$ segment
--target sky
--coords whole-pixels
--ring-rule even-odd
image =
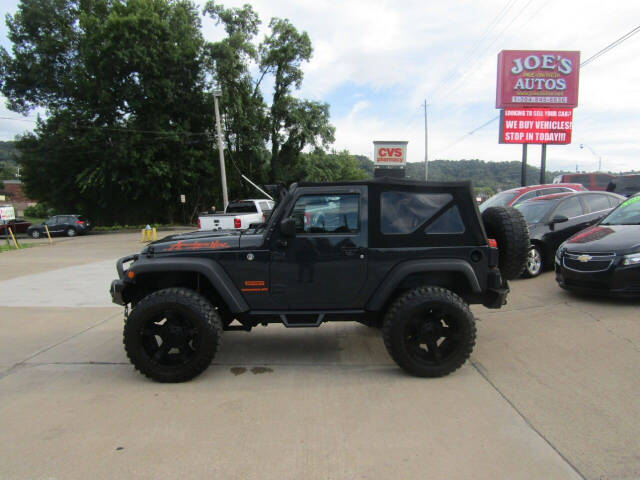
[[[260,39],[266,33],[270,17],[288,18],[298,29],[308,32],[314,48],[313,58],[304,67],[304,83],[297,96],[326,102],[330,105],[331,121],[336,128],[335,149],[373,157],[373,140],[408,140],[408,161],[424,161],[425,150],[423,101],[428,103],[428,159],[478,159],[490,161],[521,160],[522,146],[498,144],[498,120],[468,135],[498,115],[495,105],[497,54],[502,50],[579,50],[583,61],[640,25],[640,0],[612,0],[613,8],[604,9],[602,0],[452,0],[445,1],[319,0],[258,0],[250,2],[262,20]],[[574,110],[572,144],[547,147],[547,169],[596,171],[600,158],[605,171],[640,170],[640,37],[639,33],[580,69],[579,106]],[[3,100],[0,110],[0,123],[0,140],[11,140],[16,134],[32,129],[35,112],[28,119],[7,110]],[[220,39],[225,33],[211,21],[204,19],[203,32],[208,41]],[[541,147],[534,145],[528,147],[528,164],[539,165]],[[3,14],[16,12],[18,0],[3,0],[0,10]],[[6,25],[0,25],[0,44],[7,48]],[[240,6],[248,1],[226,0],[224,6]]]

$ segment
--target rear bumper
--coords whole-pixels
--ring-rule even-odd
[[[487,280],[487,291],[483,302],[482,303],[485,307],[495,309],[500,308],[507,303],[507,297],[510,291],[508,281],[502,278],[498,269],[494,268],[489,272]]]

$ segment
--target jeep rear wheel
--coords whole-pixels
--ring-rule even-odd
[[[384,318],[383,336],[386,348],[397,364],[412,375],[423,377],[438,377],[446,375],[461,367],[469,357],[475,344],[476,332],[475,321],[465,301],[451,291],[438,287],[420,287],[403,294],[392,304]]]
[[[169,288],[152,293],[138,302],[126,321],[123,336],[123,341],[127,355],[136,369],[149,378],[161,382],[182,382],[195,377],[205,370],[213,359],[219,347],[222,333],[222,323],[219,315],[209,301],[197,292],[184,288]]]
[[[520,211],[511,207],[490,207],[483,212],[482,217],[487,236],[496,240],[499,252],[499,267],[502,277],[508,280],[516,279],[522,274],[526,266],[530,246],[529,231],[524,217]]]

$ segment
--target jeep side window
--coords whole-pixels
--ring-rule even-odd
[[[444,213],[425,229],[425,234],[461,234],[465,232],[465,227],[457,205],[453,205]]]
[[[359,194],[338,194],[336,195],[304,195],[297,199],[291,214],[296,223],[296,232],[300,234],[316,233],[325,234],[355,233],[359,232]]]
[[[410,234],[414,232],[429,219],[453,199],[452,195],[446,193],[436,194],[396,191],[388,191],[382,193],[380,202],[381,216],[381,229],[383,234],[391,235],[398,234]]]

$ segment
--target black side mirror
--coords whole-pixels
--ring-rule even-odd
[[[296,233],[296,223],[294,218],[289,217],[282,220],[280,224],[280,231],[284,237],[291,237],[289,238],[295,237]]]
[[[549,223],[550,227],[553,231],[555,224],[567,222],[569,220],[567,216],[561,215],[557,215],[553,217]]]

